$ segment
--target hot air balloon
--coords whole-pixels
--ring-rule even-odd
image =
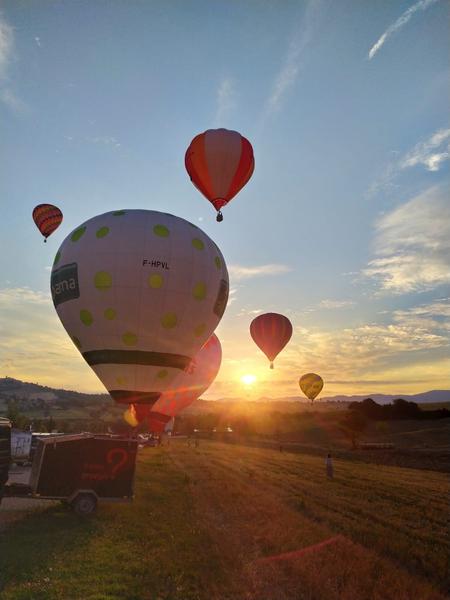
[[[322,390],[324,383],[322,378],[318,375],[314,373],[309,373],[302,376],[299,381],[299,385],[301,389],[305,396],[313,402],[314,400]]]
[[[221,210],[248,182],[254,170],[254,160],[253,149],[249,141],[238,132],[221,128],[223,129],[209,130],[196,136],[191,142],[186,152],[185,159],[185,165],[192,182],[197,188],[213,205],[217,211],[217,221],[223,221]]]
[[[277,356],[289,341],[292,335],[292,325],[289,319],[283,315],[276,313],[266,313],[256,317],[252,322],[250,326],[250,333],[254,341],[257,345],[264,353],[270,361],[270,368],[273,369],[273,362]]]
[[[39,204],[33,209],[32,217],[39,230],[44,237],[44,242],[46,242],[48,237],[59,227],[63,219],[63,214],[59,208],[50,204]]]
[[[85,360],[92,368],[116,402],[127,405],[153,405],[165,390],[171,389],[177,376],[191,365],[192,359],[213,332],[224,313],[228,296],[228,275],[224,259],[219,249],[202,230],[181,218],[161,212],[142,210],[119,210],[94,217],[78,227],[65,239],[56,255],[51,276],[51,289],[54,304],[60,320]]]
[[[141,407],[131,405],[124,415],[125,420],[133,427],[147,419],[150,431],[156,432],[164,430],[168,422],[203,394],[210,386],[216,377],[220,367],[222,354],[220,342],[217,336],[213,334],[196,355],[187,371],[180,374],[175,380],[172,387],[164,392],[152,407]]]

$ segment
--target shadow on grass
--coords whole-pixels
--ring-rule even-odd
[[[88,518],[79,516],[70,511],[68,507],[61,505],[31,515],[16,523],[11,527],[0,533],[0,596],[5,587],[14,583],[23,583],[37,578],[42,580],[49,575],[56,557],[67,550],[79,547],[89,543],[89,539],[98,529],[99,525],[95,517]]]

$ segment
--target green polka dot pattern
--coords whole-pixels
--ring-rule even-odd
[[[84,234],[86,230],[86,228],[87,227],[83,226],[74,231],[71,236],[71,241],[73,242],[77,242]]]
[[[171,214],[152,210],[110,209],[92,218],[73,223],[60,247],[56,246],[48,264],[52,265],[51,289],[54,307],[73,343],[92,365],[93,371],[108,389],[161,393],[171,399],[180,374],[178,358],[162,360],[161,356],[195,356],[219,322],[226,303],[229,282],[225,260],[220,249],[202,228]],[[126,364],[110,364],[110,360],[127,360]],[[161,364],[147,365],[143,362],[156,362]],[[187,384],[195,385],[188,376]]]
[[[137,335],[131,332],[127,332],[122,335],[122,340],[125,345],[130,346],[134,346],[138,343],[138,339]]]
[[[199,283],[196,283],[193,289],[193,296],[195,299],[200,301],[205,299],[206,297],[207,291],[206,284],[202,282],[197,282]]]
[[[194,335],[197,337],[199,337],[203,334],[206,329],[206,325],[203,323],[195,327],[194,331]]]
[[[80,312],[80,319],[82,323],[86,326],[88,326],[92,325],[93,321],[93,317],[91,313],[87,310],[83,308]]]
[[[203,250],[204,249],[204,245],[203,241],[197,238],[194,238],[192,241],[192,245],[195,249],[199,250]]]
[[[109,232],[110,231],[108,227],[104,226],[104,227],[99,228],[96,233],[96,237],[100,239],[101,238],[105,237]]]
[[[158,224],[153,227],[153,230],[154,234],[160,237],[169,237],[170,231],[169,233],[169,229],[166,226]]]
[[[112,287],[112,279],[111,275],[107,272],[103,271],[100,271],[95,274],[94,283],[96,288],[101,291],[105,291]]]
[[[111,308],[107,308],[104,312],[104,317],[109,320],[111,320],[115,319],[116,315],[116,311],[115,310]]]
[[[148,285],[150,288],[157,289],[162,287],[163,285],[163,279],[162,275],[158,274],[153,274],[148,277]]]
[[[175,313],[167,313],[162,317],[161,322],[162,326],[167,329],[171,329],[177,326],[177,317]]]

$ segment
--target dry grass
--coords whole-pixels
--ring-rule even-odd
[[[178,467],[184,469],[190,479],[196,505],[214,538],[243,598],[272,599],[293,598],[300,599],[412,599],[441,597],[428,582],[442,589],[446,585],[448,549],[445,538],[446,492],[448,488],[445,476],[436,473],[338,462],[336,480],[325,480],[323,460],[314,457],[214,444],[204,444],[194,454],[182,447],[171,447],[171,454]],[[334,543],[280,560],[261,560],[261,558],[304,549],[336,536],[340,535]]]
[[[396,600],[441,600],[448,581],[448,547],[445,535],[447,477],[440,473],[336,461],[336,479],[328,482],[325,477],[323,459],[319,457],[202,441],[198,449],[173,441],[169,447],[144,450],[139,457],[135,502],[131,505],[103,505],[94,519],[81,520],[60,506],[30,517],[0,535],[0,597],[4,600]]]

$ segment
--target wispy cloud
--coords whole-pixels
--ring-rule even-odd
[[[27,287],[19,287],[15,288],[6,288],[0,289],[0,303],[3,305],[10,303],[11,306],[22,303],[33,304],[47,304],[50,299],[50,293],[46,294],[43,292],[33,290]]]
[[[21,113],[23,114],[28,112],[28,107],[10,88],[0,89],[0,100],[11,110],[16,113]]]
[[[19,99],[9,85],[7,76],[10,64],[13,57],[14,45],[14,33],[13,29],[3,18],[0,13],[0,101],[8,108],[12,111],[18,113],[25,113],[28,109],[25,103]]]
[[[424,141],[420,142],[400,160],[399,165],[401,169],[422,165],[429,171],[438,171],[442,163],[450,158],[450,129],[440,129],[434,133],[431,137]]]
[[[240,280],[263,276],[271,276],[286,273],[292,271],[292,268],[286,265],[280,264],[268,264],[264,265],[249,267],[241,265],[230,265],[228,269],[231,279]]]
[[[433,301],[415,305],[410,308],[385,313],[366,323],[354,326],[325,328],[317,321],[313,327],[295,326],[292,339],[277,359],[275,371],[271,375],[270,380],[266,379],[267,364],[245,331],[241,339],[230,339],[223,342],[225,359],[218,380],[221,385],[208,392],[211,396],[235,395],[240,375],[247,373],[256,373],[258,381],[255,392],[257,396],[293,396],[298,394],[298,375],[303,372],[318,372],[323,376],[325,383],[325,396],[337,393],[371,393],[375,389],[389,393],[405,393],[422,391],[426,389],[445,389],[448,385],[448,372],[450,361],[448,357],[450,298],[439,298]]]
[[[325,299],[320,301],[317,307],[320,309],[332,310],[349,308],[354,306],[355,302],[351,300],[339,300]]]
[[[363,272],[366,276],[378,280],[383,290],[399,293],[428,290],[450,282],[450,206],[448,202],[448,189],[433,187],[380,218],[376,225],[375,250],[376,258],[371,261]]]
[[[405,25],[406,25],[413,15],[418,11],[423,11],[440,0],[420,0],[405,11],[394,23],[390,25],[377,41],[370,49],[368,55],[369,60],[372,59],[390,37],[400,30]]]
[[[420,305],[406,310],[397,310],[393,312],[393,320],[399,324],[406,325],[410,327],[414,327],[417,331],[433,331],[438,325],[443,332],[445,330],[450,332],[450,297],[435,300],[429,303]]]
[[[344,373],[354,377],[386,367],[406,353],[413,355],[424,351],[439,350],[445,351],[449,343],[449,333],[445,319],[450,309],[449,299],[443,299],[385,315],[385,323],[374,322],[358,326],[330,331],[302,328],[297,331],[301,337],[301,360],[324,370],[330,379],[335,376],[339,379]],[[293,365],[299,364],[298,350],[288,347],[287,351],[292,353]]]
[[[255,317],[259,314],[263,312],[263,310],[261,309],[251,309],[244,307],[239,310],[236,316],[241,317],[245,316],[246,317]]]
[[[36,291],[26,287],[0,288],[0,376],[7,375],[30,381],[37,381],[42,384],[55,385],[73,389],[102,390],[102,386],[80,356],[74,345],[60,323],[52,304],[50,293]]]
[[[13,30],[11,26],[5,22],[0,13],[0,77],[5,77],[6,73],[12,54],[14,39]]]
[[[422,167],[431,172],[437,172],[450,157],[450,129],[441,128],[425,139],[418,142],[415,146],[400,157],[398,151],[391,152],[396,158],[389,163],[384,169],[384,171],[370,186],[366,194],[369,198],[377,194],[380,190],[393,189],[396,187],[395,181],[402,171],[409,168],[416,167]]]
[[[237,297],[236,295],[237,291],[237,288],[233,287],[231,289],[230,287],[228,299],[227,306],[229,306],[236,301]]]
[[[321,0],[310,0],[307,4],[301,21],[289,43],[287,53],[281,66],[274,80],[270,94],[267,100],[264,112],[265,117],[277,111],[281,108],[282,102],[285,96],[288,92],[295,84],[297,80],[302,66],[303,54],[310,43],[312,39],[317,17],[321,4]]]
[[[87,141],[91,143],[96,144],[113,147],[117,148],[121,147],[121,144],[115,137],[111,136],[97,136],[93,137],[87,137],[86,140]]]
[[[223,127],[225,121],[235,109],[237,105],[237,95],[233,79],[229,77],[225,77],[220,82],[217,91],[217,107],[214,122],[214,127]]]

